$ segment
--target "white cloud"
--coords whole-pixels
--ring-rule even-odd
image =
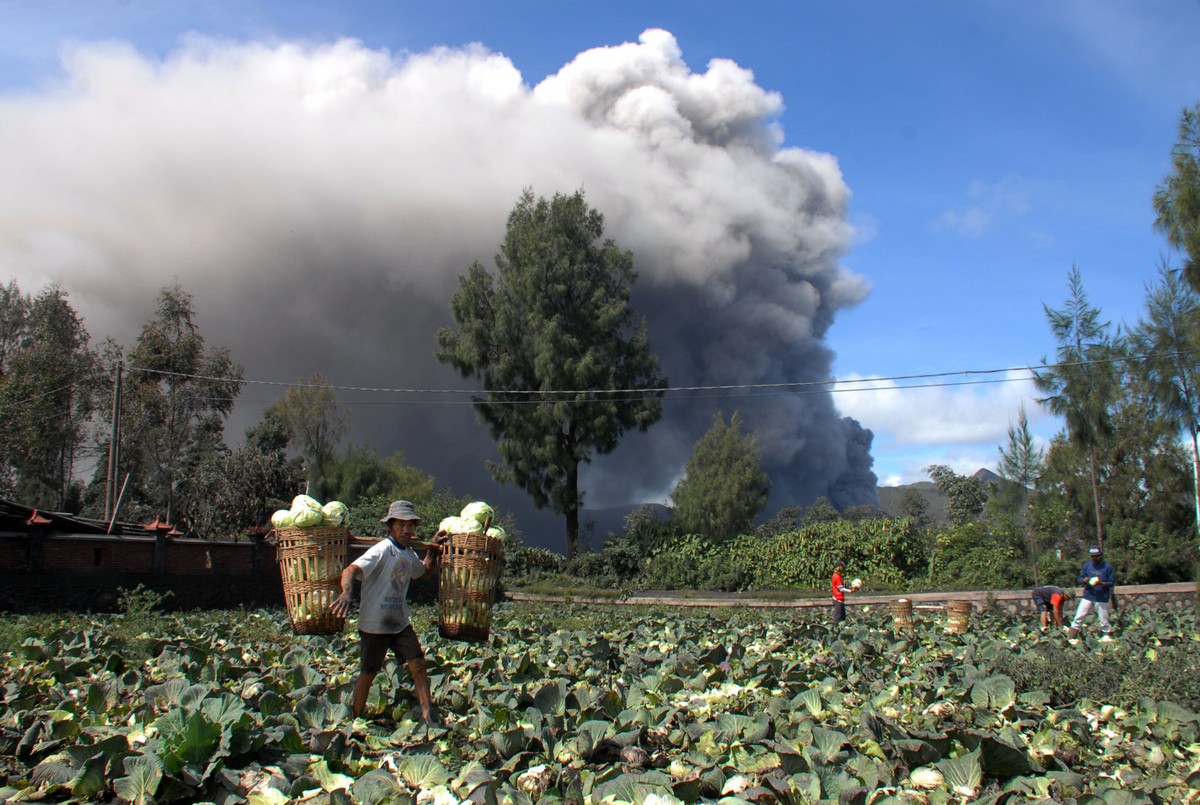
[[[971,474],[981,468],[996,468],[1000,449],[1008,444],[1008,429],[1015,424],[1023,405],[1035,440],[1045,447],[1058,428],[1057,420],[1036,403],[1037,393],[1026,370],[1009,370],[998,383],[950,386],[936,384],[960,381],[972,383],[975,378],[934,378],[899,382],[884,378],[853,375],[840,378],[835,388],[838,408],[875,433],[872,452],[876,473],[890,485],[929,479],[924,469],[931,464],[945,464],[961,474]]]
[[[991,185],[977,179],[968,186],[966,193],[967,200],[961,205],[945,212],[929,224],[934,232],[948,232],[971,238],[979,237],[985,234],[997,223],[1022,216],[1031,208],[1021,180],[1009,177]]]

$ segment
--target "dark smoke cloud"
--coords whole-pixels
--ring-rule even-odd
[[[833,356],[825,340],[838,311],[863,299],[867,286],[838,265],[851,234],[845,216],[848,192],[833,156],[785,146],[777,121],[783,100],[756,85],[752,73],[723,59],[691,72],[670,33],[650,29],[635,43],[588,51],[531,89],[508,60],[479,47],[397,56],[347,40],[321,46],[190,41],[164,61],[154,61],[122,45],[84,45],[67,56],[63,85],[51,91],[0,97],[0,260],[26,291],[54,280],[65,286],[94,334],[132,343],[161,287],[176,281],[194,295],[200,328],[211,343],[229,346],[251,379],[294,381],[319,371],[336,386],[377,388],[464,388],[470,385],[433,358],[435,330],[449,323],[448,299],[473,259],[491,267],[508,212],[525,186],[544,196],[583,188],[619,245],[633,251],[640,276],[634,302],[649,319],[652,342],[673,385],[790,383],[829,379]],[[588,506],[608,506],[664,497],[715,411],[738,411],[759,437],[775,486],[772,507],[829,495],[839,506],[875,500],[869,433],[838,413],[829,394],[774,392],[721,397],[692,393],[667,402],[665,419],[584,471]],[[528,512],[522,493],[495,489],[483,465],[495,452],[468,405],[444,396],[345,391],[354,415],[354,440],[396,450],[452,487]],[[229,431],[235,440],[280,391],[279,386],[251,385],[244,393]],[[560,545],[557,521],[529,516],[533,541]]]

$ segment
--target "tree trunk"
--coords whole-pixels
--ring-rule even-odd
[[[1192,432],[1193,452],[1193,489],[1196,514],[1196,523],[1197,533],[1200,533],[1200,439],[1198,439],[1197,431],[1193,428]]]
[[[1031,559],[1034,587],[1040,586],[1036,550],[1034,530],[1031,523],[1027,523],[1026,527],[1031,555]]]
[[[1089,461],[1094,502],[1095,518],[1097,530],[1097,546],[1103,551],[1104,536],[1100,502],[1098,488],[1095,453],[1094,449],[1089,449]]]
[[[569,502],[565,511],[567,530],[566,557],[567,570],[570,570],[577,552],[577,543],[579,527],[578,482],[578,463],[573,463],[570,468],[567,481],[569,492]]]

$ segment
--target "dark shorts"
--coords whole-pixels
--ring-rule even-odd
[[[1050,596],[1049,600],[1036,596],[1032,598],[1038,613],[1049,612],[1053,612],[1056,608],[1060,608],[1064,602],[1064,597],[1056,593]]]
[[[402,631],[394,634],[381,634],[360,632],[361,646],[360,670],[367,673],[379,673],[389,650],[393,651],[398,660],[406,663],[411,660],[424,658],[424,652],[415,630],[410,625]]]

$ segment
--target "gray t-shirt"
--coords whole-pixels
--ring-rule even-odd
[[[424,575],[426,567],[413,549],[399,547],[389,538],[383,538],[352,563],[362,569],[361,601],[359,619],[359,629],[364,632],[379,634],[393,634],[403,631],[410,623],[406,597],[410,581]]]

